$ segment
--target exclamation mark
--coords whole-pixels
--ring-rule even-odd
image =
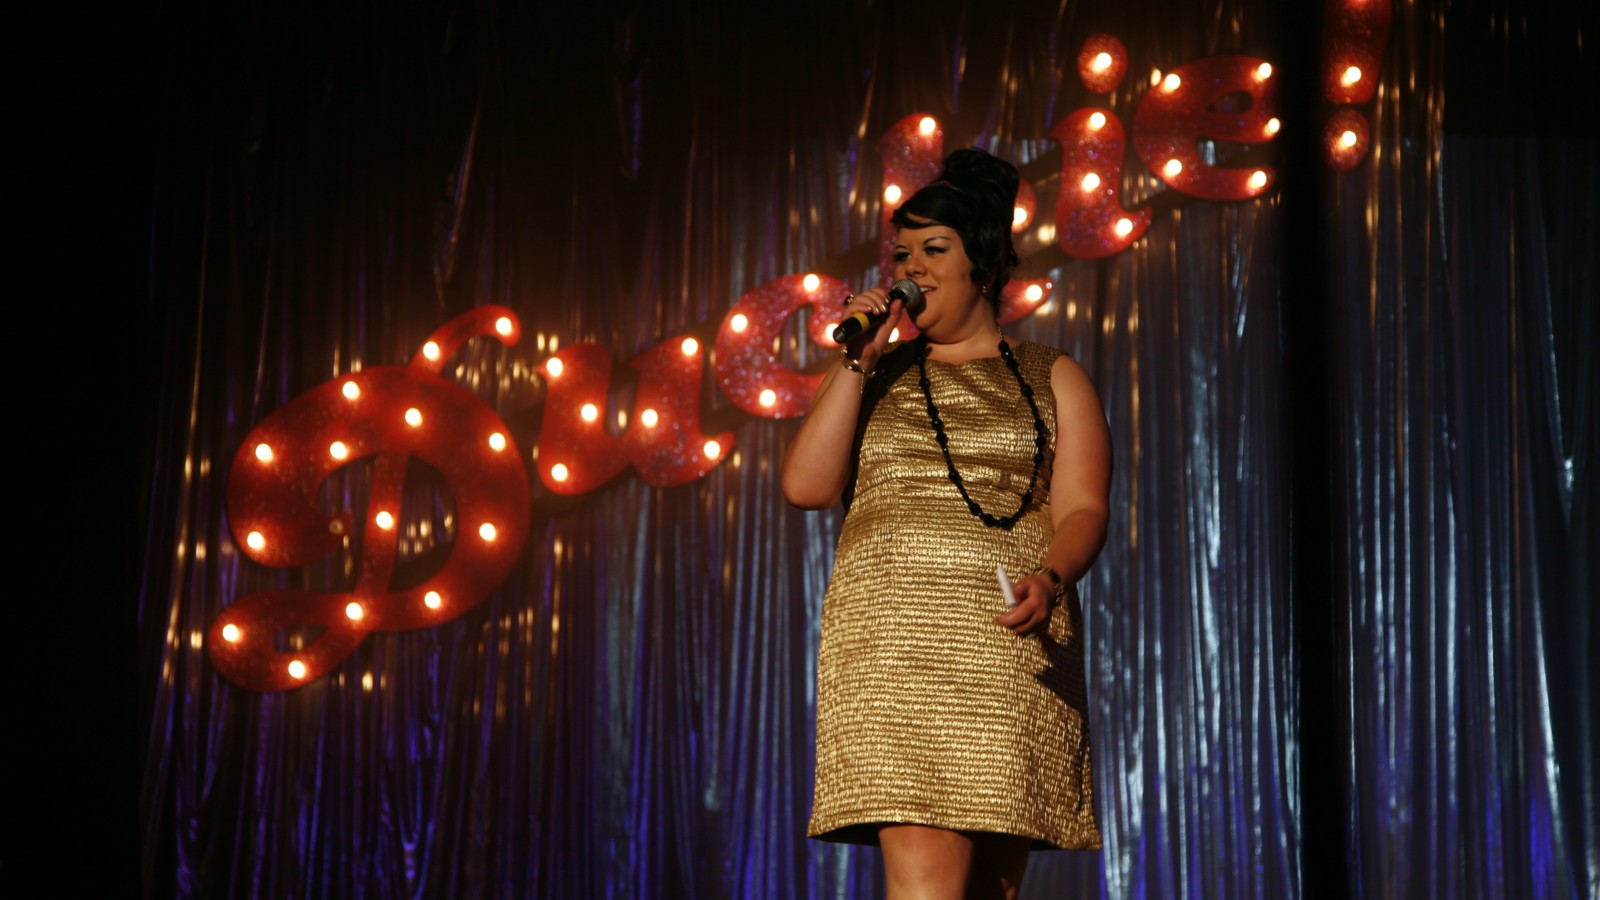
[[[1375,94],[1393,14],[1392,0],[1326,0],[1322,80],[1323,96],[1337,105],[1363,105],[1369,103]],[[1339,171],[1349,171],[1365,158],[1370,144],[1371,128],[1366,116],[1359,110],[1346,108],[1337,111],[1324,128],[1324,156],[1329,165]]]

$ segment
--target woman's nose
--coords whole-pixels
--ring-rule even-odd
[[[906,274],[919,273],[925,271],[924,262],[919,255],[914,254],[907,257],[902,263],[902,268]]]

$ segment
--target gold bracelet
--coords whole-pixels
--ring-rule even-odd
[[[840,359],[843,366],[846,369],[862,375],[864,379],[870,379],[876,373],[864,370],[860,365],[858,360],[849,356],[847,350],[841,349]]]

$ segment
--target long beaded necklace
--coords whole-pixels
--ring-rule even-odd
[[[943,421],[933,399],[926,364],[929,353],[929,345],[925,336],[919,337],[916,355],[920,383],[937,440],[947,464],[948,477],[966,503],[970,512],[988,527],[1010,530],[1031,504],[1037,484],[1038,469],[1042,461],[1047,439],[1047,430],[1034,399],[1032,389],[1023,378],[1011,348],[1002,335],[999,341],[1000,355],[1016,380],[1033,416],[1036,451],[1033,457],[1033,469],[1028,490],[1021,500],[1015,513],[1005,517],[999,517],[983,511],[980,505],[969,494],[950,454]]]

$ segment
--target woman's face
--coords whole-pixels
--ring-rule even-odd
[[[976,307],[986,304],[972,278],[973,265],[957,232],[948,226],[931,223],[924,227],[903,228],[898,232],[893,256],[896,280],[909,278],[921,288],[926,304],[924,310],[913,319],[920,330],[926,331],[941,321],[964,322],[972,316]]]

